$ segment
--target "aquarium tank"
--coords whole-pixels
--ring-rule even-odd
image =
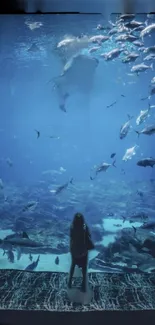
[[[120,15],[112,14],[106,18],[101,15],[30,15],[4,15],[0,17],[0,92],[1,96],[0,143],[0,269],[39,272],[37,271],[68,273],[71,265],[70,246],[70,227],[75,213],[82,213],[89,228],[95,248],[89,252],[88,272],[119,273],[151,273],[155,271],[155,126],[155,15]]]

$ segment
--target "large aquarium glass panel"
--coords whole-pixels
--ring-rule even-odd
[[[88,226],[95,247],[89,253],[89,272],[104,272],[113,273],[144,272],[149,273],[155,271],[155,104],[155,15],[113,15],[106,17],[99,15],[4,15],[0,17],[0,95],[1,99],[0,114],[0,263],[0,269],[9,269],[39,271],[69,272],[71,262],[70,249],[70,228],[75,213],[82,213]]]

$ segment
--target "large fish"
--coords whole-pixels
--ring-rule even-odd
[[[26,233],[27,237],[26,237],[24,232],[24,236],[20,236],[20,238],[18,234],[16,237],[13,233],[13,235],[10,235],[6,237],[2,240],[0,238],[0,245],[6,246],[9,245],[19,247],[27,247],[34,248],[41,247],[44,245],[38,242],[36,242],[30,239]]]
[[[66,112],[66,100],[70,94],[71,93],[75,91],[78,91],[84,93],[90,93],[92,89],[96,69],[99,63],[99,61],[95,58],[93,58],[89,56],[81,54],[79,54],[75,56],[70,60],[68,62],[65,66],[61,75],[55,79],[55,89],[57,90],[59,102],[59,107],[62,111]]]

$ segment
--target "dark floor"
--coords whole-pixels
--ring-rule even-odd
[[[89,284],[93,291],[93,297],[91,303],[87,305],[74,304],[69,301],[67,294],[67,279],[68,275],[66,273],[40,272],[30,272],[10,270],[0,270],[0,310],[23,310],[28,311],[33,310],[37,311],[41,310],[48,311],[66,312],[73,311],[94,311],[113,310],[117,311],[144,310],[155,310],[155,274],[117,274],[89,273]],[[81,279],[77,277],[72,285],[79,286]]]

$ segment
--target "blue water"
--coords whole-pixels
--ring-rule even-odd
[[[97,52],[90,54],[100,60],[95,73],[93,88],[89,94],[83,94],[76,92],[68,98],[66,114],[60,110],[57,95],[48,81],[62,73],[64,64],[59,53],[56,49],[57,44],[67,35],[78,37],[82,34],[90,37],[104,32],[96,30],[97,25],[108,23],[99,16],[90,15],[85,16],[57,15],[53,16],[47,15],[8,16],[2,15],[0,19],[0,93],[1,103],[0,110],[1,114],[0,123],[0,176],[4,185],[3,193],[7,196],[16,197],[27,189],[31,200],[36,198],[40,205],[44,202],[44,190],[48,192],[67,182],[72,176],[75,184],[62,192],[60,200],[56,201],[54,195],[48,196],[48,206],[51,211],[51,220],[54,213],[59,221],[64,217],[53,209],[54,205],[70,206],[70,195],[80,198],[74,207],[86,214],[87,223],[91,226],[91,219],[95,220],[95,206],[98,214],[98,197],[95,191],[102,195],[103,211],[106,204],[106,187],[114,182],[117,190],[122,182],[126,184],[132,183],[130,190],[134,192],[137,188],[137,182],[140,182],[139,190],[150,184],[150,179],[155,179],[155,172],[153,168],[143,168],[136,165],[137,161],[145,157],[155,157],[155,148],[154,135],[150,136],[142,135],[138,138],[133,129],[141,129],[145,126],[155,122],[155,108],[152,109],[150,116],[140,127],[136,127],[136,120],[141,110],[148,109],[148,100],[142,101],[141,98],[148,96],[148,91],[151,79],[155,76],[155,72],[150,69],[138,75],[130,75],[132,66],[143,62],[141,54],[136,63],[124,64],[121,61],[122,56],[114,61],[105,62]],[[103,162],[112,163],[110,156],[114,151],[116,155],[116,168],[110,167],[106,173],[100,173],[94,181],[90,181],[90,171],[93,166]],[[2,230],[7,229],[6,224],[7,214],[11,215],[12,205],[6,206],[1,198],[0,214]],[[127,113],[134,116],[131,124],[133,128],[122,141],[119,137],[120,128],[128,120]],[[139,146],[134,157],[125,163],[122,159],[127,149],[137,144]],[[114,42],[115,36],[111,40],[102,44],[102,54],[116,47]],[[84,207],[85,202],[89,196],[91,188],[91,202],[94,208],[92,216],[91,211],[85,212]],[[26,24],[27,21],[33,22],[38,21],[43,24],[40,28],[30,30]],[[18,204],[12,213],[12,217],[19,217],[22,204],[19,197]],[[146,37],[144,44],[145,48],[154,44],[154,38]],[[28,51],[32,44],[36,44],[39,49],[36,53]],[[109,209],[113,211],[113,197],[111,193],[111,201],[109,201]],[[43,176],[47,170],[60,172],[61,166],[64,172],[58,173],[52,172]],[[142,15],[135,17],[140,21],[145,21],[146,17]],[[31,231],[35,236],[39,229],[39,225],[36,231],[33,225]],[[71,221],[74,209],[67,213]],[[150,99],[151,105],[155,105],[155,96]],[[118,101],[113,107],[107,108],[113,101]],[[8,157],[13,164],[11,168],[7,162]],[[42,216],[42,220],[46,219],[46,208]],[[38,140],[35,129],[40,131],[40,136]],[[34,187],[38,192],[37,196],[33,195]],[[87,48],[81,52],[89,55]],[[52,139],[48,136],[61,137],[58,139]],[[5,226],[3,226],[4,210],[5,212]],[[131,49],[131,43],[127,43],[127,48]],[[121,169],[125,169],[125,174],[121,174]],[[26,214],[28,219],[33,213]],[[110,20],[115,21],[114,14]],[[29,199],[26,195],[25,205]],[[93,186],[98,188],[93,191]],[[136,46],[134,51],[138,52]],[[150,61],[145,63],[151,65]],[[12,187],[12,194],[9,193]],[[75,189],[78,188],[78,195]]]

